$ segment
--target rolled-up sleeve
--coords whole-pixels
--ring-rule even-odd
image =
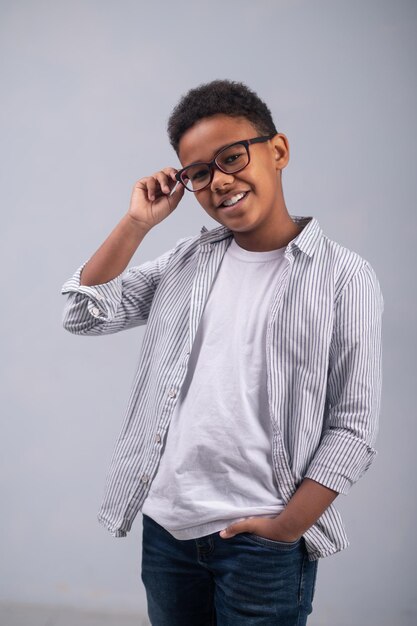
[[[146,324],[155,291],[164,272],[176,248],[172,248],[152,261],[145,262],[141,265],[130,268],[106,283],[89,286],[80,284],[81,273],[87,261],[80,266],[71,278],[64,283],[60,293],[68,295],[64,308],[62,322],[65,329],[72,333],[82,335],[98,335],[115,333],[126,329]]]
[[[384,304],[380,286],[374,271],[369,262],[365,262],[343,290],[335,304],[334,330],[330,347],[327,392],[327,413],[324,431],[319,445],[305,476],[314,480],[340,493],[347,494],[351,487],[368,469],[376,454],[374,444],[378,430],[381,396],[382,374],[382,317]]]

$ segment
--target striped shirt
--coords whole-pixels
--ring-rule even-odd
[[[285,248],[286,263],[273,290],[266,331],[267,385],[271,423],[273,468],[281,497],[287,503],[305,476],[344,495],[366,471],[377,453],[374,448],[380,409],[382,370],[381,338],[383,299],[379,283],[372,266],[360,256],[326,237],[315,218],[291,215],[293,221],[302,226],[302,230]],[[172,414],[187,372],[187,366],[199,322],[217,271],[234,234],[227,227],[221,226],[208,231],[204,226],[199,235],[180,239],[173,248],[155,259],[131,268],[103,285],[80,286],[80,274],[87,260],[62,287],[62,293],[68,295],[63,315],[63,326],[70,332],[82,335],[109,334],[146,324],[139,364],[132,386],[122,427],[113,454],[107,478],[104,499],[97,519],[116,537],[126,536],[144,502],[157,469]],[[304,535],[310,561],[333,554],[349,546],[341,515],[332,503]]]

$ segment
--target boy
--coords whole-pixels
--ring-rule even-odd
[[[288,138],[276,130],[268,107],[244,84],[228,81],[214,81],[186,93],[172,113],[168,125],[169,137],[183,167],[167,167],[135,183],[128,212],[95,254],[63,285],[62,293],[69,293],[63,322],[67,331],[94,336],[147,324],[140,361],[108,477],[106,494],[98,519],[116,536],[126,536],[139,509],[143,515],[142,579],[146,590],[149,616],[153,625],[304,625],[311,614],[318,559],[336,553],[348,545],[341,518],[332,503],[339,493],[346,494],[372,463],[380,403],[382,294],[374,271],[368,262],[325,236],[314,217],[289,216],[284,199],[280,174],[289,161]],[[124,271],[145,234],[174,211],[187,189],[221,226],[181,240],[171,250],[151,261]]]

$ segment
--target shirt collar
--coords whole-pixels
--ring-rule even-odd
[[[309,216],[301,216],[291,215],[291,217],[295,223],[303,225],[303,230],[288,244],[287,249],[297,248],[307,256],[312,257],[322,235],[322,230],[316,218]]]
[[[296,223],[303,226],[303,230],[292,240],[287,244],[287,250],[292,250],[296,248],[305,254],[310,257],[314,254],[315,249],[322,234],[322,230],[316,218],[309,216],[302,216],[290,215],[291,219]],[[200,245],[217,242],[229,237],[233,237],[233,232],[227,227],[222,225],[209,231],[204,225],[201,229],[200,234]]]

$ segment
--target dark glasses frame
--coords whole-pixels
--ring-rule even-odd
[[[249,145],[257,143],[262,143],[270,140],[276,135],[276,131],[266,136],[261,136],[249,139],[237,141],[223,147],[217,152],[212,161],[208,162],[195,162],[190,164],[178,171],[175,175],[176,180],[182,184],[188,191],[195,193],[196,191],[200,191],[207,188],[212,182],[214,175],[214,168],[216,167],[222,172],[228,174],[233,174],[243,170],[250,162],[250,156]],[[235,145],[243,145],[245,148],[247,153],[248,159],[247,163],[243,166],[233,171],[228,171],[222,168],[217,162],[219,155],[226,150],[229,149]],[[190,189],[182,179],[182,177],[185,171],[194,166],[206,166],[209,170],[210,174],[210,178],[208,183],[202,187],[196,190]]]

